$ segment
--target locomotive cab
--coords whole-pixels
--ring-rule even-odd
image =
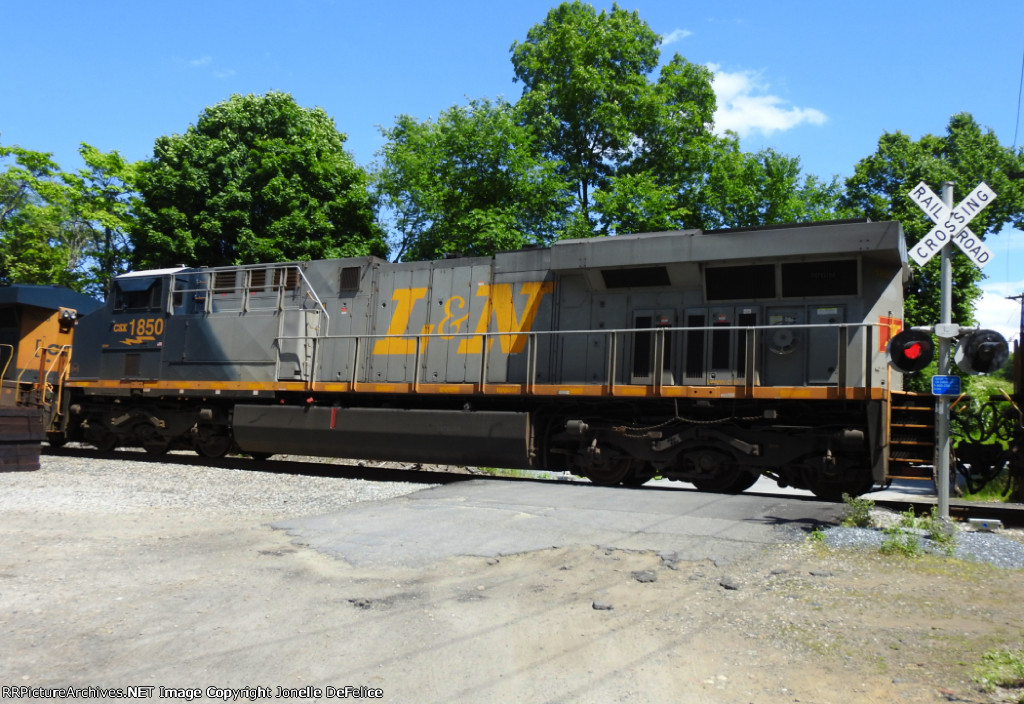
[[[62,287],[23,285],[0,286],[0,406],[46,406],[48,390],[61,383],[68,372],[74,329],[79,313],[89,312],[100,305],[94,299]]]

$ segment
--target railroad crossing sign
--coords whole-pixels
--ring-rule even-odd
[[[911,249],[910,255],[919,265],[923,266],[950,241],[955,242],[974,264],[980,268],[984,267],[992,258],[992,254],[981,239],[974,234],[967,226],[968,222],[993,200],[997,196],[983,181],[954,208],[950,209],[925,183],[921,181],[908,195],[936,225],[918,244]]]

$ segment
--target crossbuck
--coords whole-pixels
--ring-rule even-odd
[[[923,266],[950,241],[955,242],[974,264],[980,268],[984,267],[992,258],[992,253],[980,238],[973,233],[966,225],[997,196],[983,181],[952,210],[922,181],[908,195],[936,225],[922,240],[910,250],[910,255],[918,265]]]

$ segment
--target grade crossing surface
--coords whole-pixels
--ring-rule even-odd
[[[288,532],[299,542],[358,566],[422,566],[455,556],[495,557],[555,547],[586,545],[637,551],[654,551],[679,560],[712,560],[722,565],[747,556],[769,544],[798,540],[818,525],[840,521],[846,507],[793,496],[729,495],[658,489],[629,490],[572,483],[480,480],[432,488],[389,501],[352,505],[328,515],[282,521],[273,525]]]

